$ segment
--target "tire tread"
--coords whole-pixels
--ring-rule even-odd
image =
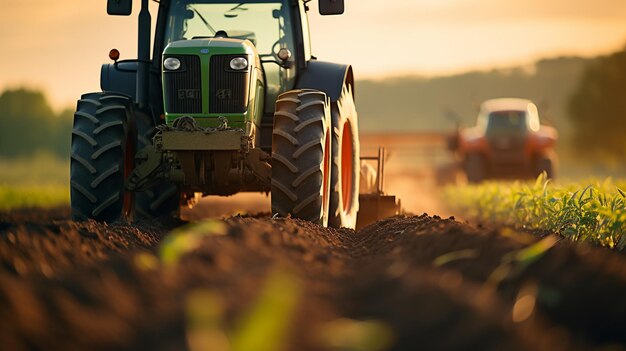
[[[323,225],[327,224],[327,213],[323,213],[328,206],[323,204],[323,192],[329,189],[323,189],[325,173],[323,169],[324,155],[331,150],[324,150],[325,146],[324,142],[326,135],[330,133],[329,104],[327,97],[323,92],[311,90],[292,90],[281,95],[277,101],[274,122],[272,154],[272,189],[271,194],[272,212],[284,217],[291,216]]]

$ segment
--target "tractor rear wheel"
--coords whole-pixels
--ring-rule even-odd
[[[329,216],[329,226],[337,228],[346,228],[355,229],[359,207],[360,155],[360,148],[356,110],[350,85],[344,86],[341,97],[332,107],[332,153]]]
[[[149,219],[173,217],[178,216],[180,205],[180,192],[177,185],[163,181],[158,184],[144,191],[136,192],[136,213],[138,218]],[[152,145],[152,139],[156,133],[156,126],[152,117],[148,114],[139,111],[136,115],[138,137],[137,140],[137,150],[140,151],[144,148]]]
[[[78,102],[73,124],[71,148],[70,182],[71,210],[72,220],[81,220],[94,219],[100,221],[132,220],[134,209],[134,193],[125,191],[124,183],[133,170],[136,138],[132,109],[132,102],[129,97],[114,93],[90,93],[82,96]]]
[[[327,226],[330,194],[330,177],[332,144],[331,137],[330,105],[325,93],[315,90],[293,90],[280,95],[276,102],[276,107],[272,140],[272,169],[271,196],[272,212],[281,216],[291,216]]]
[[[346,228],[355,229],[356,221],[359,210],[359,201],[360,161],[359,152],[360,148],[356,109],[352,95],[352,89],[349,85],[344,87],[340,98],[332,107],[331,111],[332,129],[332,145],[333,151],[331,169],[330,194],[330,203],[328,221],[328,225],[335,228]]]

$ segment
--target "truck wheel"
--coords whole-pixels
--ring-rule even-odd
[[[473,183],[479,183],[485,179],[486,171],[486,165],[483,156],[477,153],[471,153],[467,155],[465,167],[468,182]]]
[[[547,175],[548,179],[554,179],[555,177],[555,167],[554,163],[555,163],[554,157],[548,156],[543,156],[539,158],[538,158],[536,162],[537,162],[535,176],[537,176],[543,172],[545,171]]]
[[[136,193],[136,200],[135,204],[137,217],[145,219],[152,219],[164,217],[174,217],[178,215],[180,204],[180,192],[176,185],[166,182],[162,182],[144,191]],[[146,147],[152,145],[152,139],[156,132],[156,126],[151,116],[139,111],[136,115],[138,137],[137,140],[137,150],[141,150]]]
[[[332,153],[329,215],[329,226],[336,228],[344,227],[354,229],[356,225],[359,206],[360,158],[360,149],[357,118],[357,114],[350,85],[344,87],[341,96],[337,103],[332,106],[331,111],[332,133]]]
[[[280,95],[276,103],[272,141],[272,169],[271,196],[272,212],[285,217],[289,215],[325,226],[328,224],[328,215],[330,191],[331,137],[330,105],[324,92],[313,90],[293,90]]]
[[[134,164],[136,136],[132,112],[132,101],[126,96],[113,93],[90,93],[82,96],[78,102],[73,124],[71,148],[70,182],[71,210],[72,220],[81,220],[94,219],[100,221],[132,220],[134,209],[134,194],[124,190],[124,182],[131,174]]]

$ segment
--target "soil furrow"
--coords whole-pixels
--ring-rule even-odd
[[[288,312],[276,315],[266,311],[258,323],[272,324],[273,319],[285,320],[284,348],[290,350],[332,349],[344,335],[351,335],[346,326],[378,326],[369,333],[388,343],[386,349],[568,350],[610,346],[621,350],[626,343],[623,333],[625,322],[626,258],[603,249],[560,243],[535,257],[531,263],[510,262],[506,259],[540,239],[507,230],[490,230],[428,215],[392,218],[359,231],[326,229],[300,220],[241,217],[224,219],[225,233],[210,235],[209,229],[190,229],[198,233],[180,239],[201,239],[188,247],[163,236],[179,223],[127,225],[90,222],[76,223],[65,220],[57,211],[47,218],[40,212],[31,217],[26,213],[0,215],[0,343],[9,350],[61,349],[68,350],[166,350],[201,349],[204,335],[229,336],[233,342],[261,305]],[[164,246],[182,250],[172,264],[164,255]],[[493,283],[494,272],[508,266],[509,272]]]

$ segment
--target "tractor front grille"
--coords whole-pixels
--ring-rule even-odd
[[[181,62],[181,69],[176,71],[164,71],[165,111],[171,113],[202,113],[202,103],[201,68],[199,56],[189,55],[167,55],[163,58],[173,57],[178,58]]]
[[[230,62],[233,58],[243,56],[241,55],[216,55],[211,57],[210,64],[209,113],[245,113],[248,107],[249,89],[250,68],[244,71],[235,71],[230,68]]]

